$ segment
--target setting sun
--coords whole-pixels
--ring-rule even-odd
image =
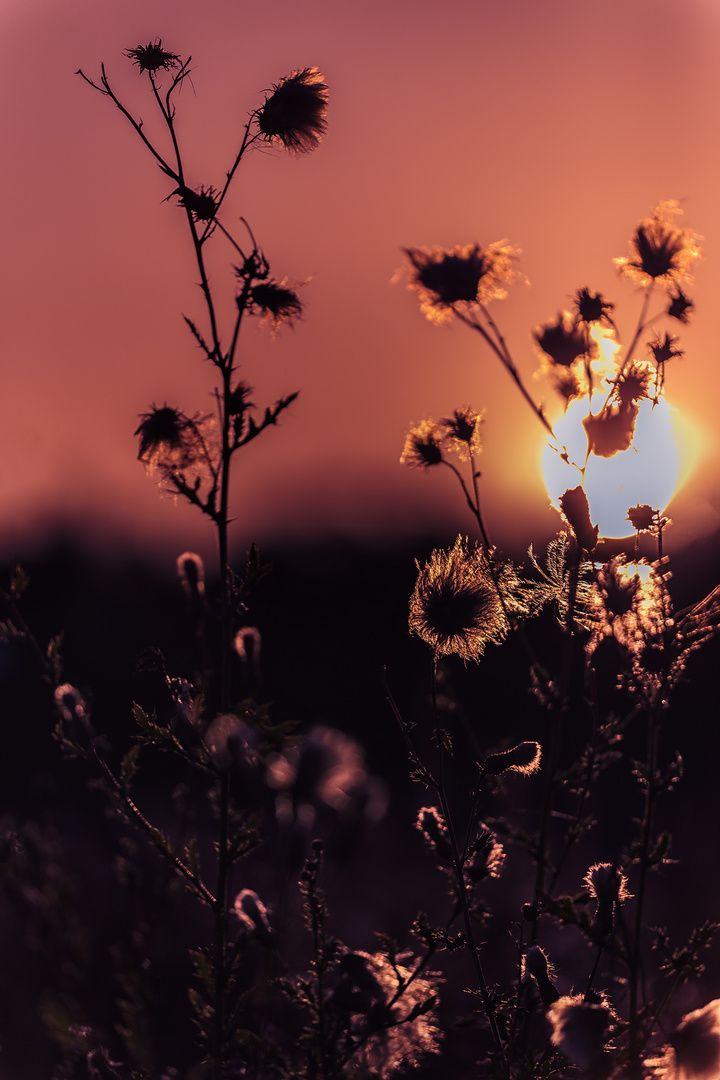
[[[648,399],[640,403],[633,443],[628,449],[607,458],[591,455],[587,464],[584,487],[588,498],[592,523],[599,525],[601,537],[627,537],[633,531],[627,519],[627,509],[639,504],[647,504],[662,512],[670,501],[677,483],[679,468],[679,457],[675,437],[672,410],[662,398],[655,406]],[[585,457],[587,446],[587,436],[582,422],[588,412],[588,402],[585,398],[571,404],[566,413],[554,427],[558,442],[567,448],[571,460],[581,465]],[[564,462],[552,446],[546,444],[542,459],[543,474],[548,492],[555,503],[566,489],[577,486],[580,476],[578,467]]]

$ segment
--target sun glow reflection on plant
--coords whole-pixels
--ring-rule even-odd
[[[679,456],[675,438],[673,412],[662,398],[654,407],[650,400],[641,401],[632,446],[608,459],[591,455],[587,464],[584,487],[588,498],[592,523],[599,524],[601,536],[611,538],[630,536],[633,530],[627,519],[628,508],[646,503],[661,512],[665,510],[675,490],[679,472]],[[559,443],[567,447],[571,460],[582,465],[587,449],[587,437],[581,421],[588,415],[588,399],[584,398],[572,403],[554,428]],[[543,475],[548,492],[555,506],[560,495],[580,482],[579,470],[574,466],[565,463],[551,446],[546,445],[542,459]]]

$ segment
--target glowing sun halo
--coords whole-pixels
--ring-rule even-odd
[[[586,469],[584,486],[588,498],[591,521],[600,526],[600,535],[606,537],[625,537],[633,532],[627,518],[628,508],[646,503],[662,512],[671,500],[678,478],[679,458],[673,432],[672,411],[662,398],[653,409],[651,401],[641,401],[632,447],[608,459],[591,455]],[[588,403],[586,398],[572,403],[554,428],[558,443],[567,447],[570,459],[582,465],[588,442],[581,422],[588,412]],[[580,482],[580,474],[577,468],[562,461],[558,453],[547,445],[543,454],[543,472],[547,489],[554,503],[566,489],[576,487]]]

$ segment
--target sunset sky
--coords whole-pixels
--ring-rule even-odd
[[[168,50],[192,56],[193,78],[178,100],[178,124],[193,182],[218,185],[236,150],[244,123],[270,86],[295,69],[318,65],[331,88],[328,134],[315,153],[297,158],[275,149],[248,154],[223,213],[228,225],[247,218],[277,277],[303,283],[304,320],[275,339],[249,322],[242,332],[243,373],[259,406],[297,389],[301,396],[281,422],[238,457],[233,507],[238,541],[340,536],[383,541],[425,530],[448,539],[472,524],[447,476],[403,469],[398,460],[408,424],[468,403],[486,411],[482,490],[489,532],[498,543],[523,546],[548,536],[556,524],[540,475],[543,432],[492,355],[465,327],[437,328],[422,318],[415,295],[394,280],[404,246],[508,240],[522,249],[522,270],[530,281],[492,308],[530,389],[556,411],[550,388],[533,375],[538,366],[529,331],[558,311],[583,284],[615,301],[620,335],[631,336],[641,299],[613,268],[638,221],[661,199],[678,199],[706,252],[691,290],[697,311],[690,327],[675,326],[687,355],[668,368],[668,401],[677,411],[685,472],[694,460],[692,476],[670,507],[678,543],[719,528],[720,278],[720,3],[716,0],[611,0],[596,5],[572,0],[264,0],[0,0],[2,192],[2,390],[0,394],[0,551],[19,558],[59,520],[83,533],[165,548],[213,550],[212,530],[193,509],[164,500],[137,460],[137,417],[155,401],[193,412],[212,407],[213,371],[204,365],[181,316],[204,316],[183,214],[163,177],[125,119],[74,72],[98,78],[101,60],[118,95],[160,137],[147,85],[123,50],[161,36]],[[232,311],[232,252],[218,240],[213,283]]]

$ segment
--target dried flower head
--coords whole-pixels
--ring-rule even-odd
[[[284,278],[280,283],[270,280],[260,282],[252,287],[249,292],[248,309],[250,313],[259,315],[261,325],[269,324],[275,332],[284,324],[293,325],[295,321],[302,317],[303,306],[296,292],[288,286]],[[239,305],[242,297],[238,297]]]
[[[435,421],[426,419],[411,427],[406,436],[402,453],[399,462],[412,468],[425,469],[443,461],[442,445],[444,440],[444,433],[440,427]]]
[[[154,42],[150,42],[146,45],[141,45],[125,51],[125,55],[131,59],[139,67],[140,71],[154,74],[161,70],[170,70],[180,64],[181,57],[164,49],[162,39],[157,37]]]
[[[627,519],[635,530],[639,532],[644,531],[650,531],[656,526],[657,520],[657,514],[649,504],[639,504],[634,507],[628,509],[627,515]]]
[[[198,414],[190,418],[177,409],[166,404],[160,407],[153,405],[150,412],[141,415],[141,422],[135,432],[140,440],[138,456],[149,471],[172,472],[181,472],[208,464],[208,448],[205,436],[210,417]]]
[[[444,418],[441,422],[445,429],[445,440],[449,448],[456,453],[463,460],[469,460],[479,454],[482,448],[480,430],[485,415],[476,411],[469,406],[464,406],[454,410],[452,417]]]
[[[668,1045],[660,1058],[651,1060],[647,1064],[654,1067],[653,1076],[658,1080],[715,1080],[720,1074],[720,999],[715,999],[705,1006],[686,1015],[676,1029],[668,1037]]]
[[[483,249],[478,243],[449,249],[439,248],[403,248],[410,267],[409,287],[417,291],[421,300],[421,309],[428,319],[438,324],[450,321],[454,313],[465,313],[475,305],[503,298],[507,295],[507,287],[521,279],[515,266],[520,250],[500,240]]]
[[[695,262],[702,256],[702,250],[698,244],[699,238],[694,231],[676,226],[673,219],[683,212],[675,200],[662,201],[653,208],[649,217],[641,221],[630,242],[630,256],[614,259],[619,273],[639,285],[646,287],[656,283],[666,290],[679,289],[682,283],[691,279],[691,272]]]
[[[429,562],[421,569],[418,563],[419,575],[410,602],[409,628],[433,648],[435,656],[456,655],[465,660],[478,660],[489,643],[502,641],[508,631],[508,623],[485,555],[482,549],[459,536],[450,550],[434,550]]]
[[[268,784],[278,792],[276,800],[276,813],[279,820],[285,822],[297,821],[309,827],[314,822],[316,806],[331,807],[341,819],[352,817],[376,821],[382,819],[386,806],[385,791],[381,783],[367,773],[364,749],[352,738],[339,730],[316,724],[300,743],[272,756],[268,762]]]
[[[592,999],[579,995],[569,995],[560,998],[549,1008],[547,1016],[552,1026],[552,1042],[572,1064],[577,1065],[588,1075],[601,1075],[599,1068],[607,1053],[608,1029],[614,1017],[613,1011],[599,995],[592,995]]]
[[[272,91],[256,114],[256,121],[265,141],[279,144],[294,153],[299,154],[310,152],[316,148],[324,135],[327,127],[328,88],[317,66],[295,71],[272,87]]]
[[[577,291],[574,297],[575,305],[579,320],[583,323],[588,324],[604,322],[611,326],[615,326],[610,313],[614,310],[614,304],[606,300],[601,293],[592,293],[586,286]]]
[[[661,636],[669,616],[665,584],[662,574],[658,568],[643,562],[629,563],[624,555],[615,557],[601,567],[592,590],[590,601],[598,621],[594,636],[613,635],[619,643],[633,652],[643,648],[648,637]]]
[[[667,312],[669,316],[675,318],[681,322],[687,324],[690,320],[692,316],[694,308],[694,302],[686,296],[682,290],[678,286],[676,295],[671,297]]]
[[[654,339],[648,343],[648,348],[652,355],[655,362],[659,367],[664,364],[673,359],[682,357],[684,354],[684,350],[675,348],[679,338],[666,333],[662,339],[658,334]]]
[[[553,365],[568,368],[580,357],[590,354],[591,349],[596,349],[596,345],[586,332],[585,328],[567,311],[558,312],[557,318],[544,324],[533,331],[533,338],[544,357],[549,358]]]
[[[648,362],[636,360],[629,364],[613,383],[613,396],[620,404],[626,406],[651,397],[651,389],[654,382],[655,374],[652,366]]]
[[[548,375],[553,388],[564,401],[566,410],[571,401],[588,395],[588,386],[583,363],[576,364],[569,368],[566,368],[550,363],[544,373]]]

